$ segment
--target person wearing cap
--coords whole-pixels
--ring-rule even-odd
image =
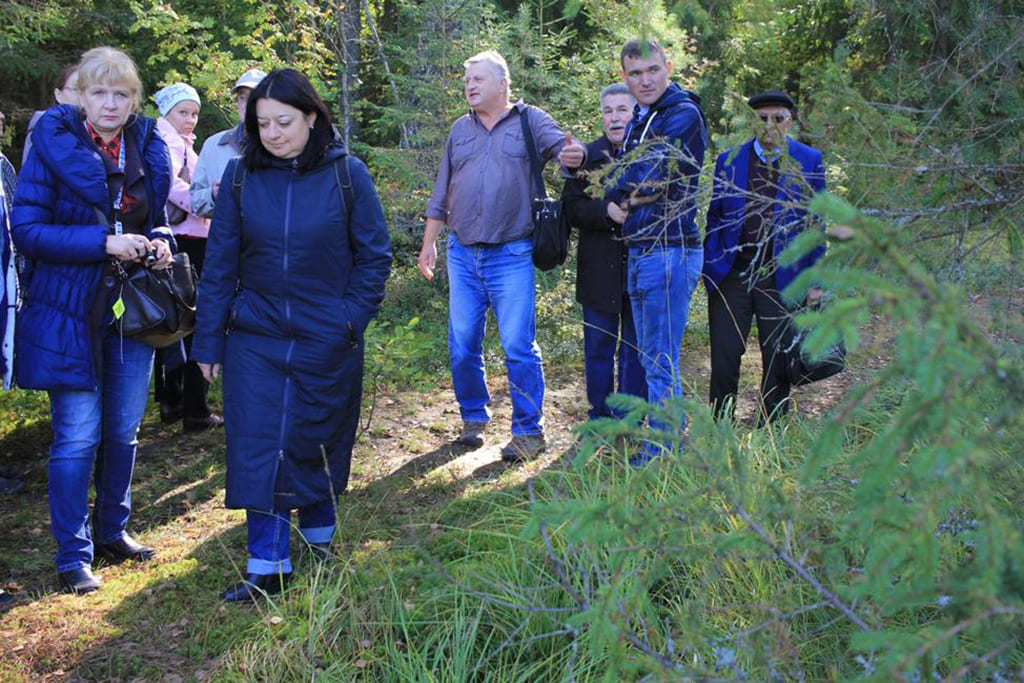
[[[713,194],[707,215],[703,275],[708,294],[711,359],[710,398],[716,417],[733,416],[741,363],[753,318],[757,321],[762,362],[761,397],[758,425],[774,420],[788,412],[790,387],[775,357],[792,309],[802,302],[813,303],[821,297],[821,290],[812,287],[795,301],[782,294],[800,272],[812,266],[824,253],[823,245],[794,263],[782,266],[777,259],[791,241],[804,230],[817,225],[805,208],[812,195],[825,189],[825,174],[822,153],[787,136],[792,123],[796,104],[788,94],[775,90],[759,93],[747,101],[754,114],[756,135],[735,149],[728,150],[717,156]]]
[[[192,210],[196,215],[206,218],[212,218],[220,181],[228,162],[241,156],[245,134],[244,123],[246,107],[250,94],[266,75],[265,71],[255,68],[247,71],[238,78],[232,89],[239,120],[239,124],[233,128],[218,133],[208,138],[204,143],[200,152],[190,188]]]
[[[174,83],[163,88],[153,95],[161,115],[157,120],[157,129],[167,144],[171,163],[171,187],[167,205],[168,222],[175,235],[179,251],[185,252],[198,275],[202,273],[210,221],[192,212],[190,181],[197,164],[197,156],[194,150],[195,130],[202,102],[196,90],[186,83]],[[161,420],[167,424],[182,419],[185,432],[201,431],[223,426],[223,418],[211,412],[207,404],[208,385],[195,363],[184,361],[192,341],[190,336],[184,339],[184,355],[179,345],[174,345],[171,350],[157,350],[154,371],[155,398],[160,407]]]

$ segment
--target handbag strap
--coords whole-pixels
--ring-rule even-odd
[[[536,186],[537,196],[541,198],[547,198],[547,195],[542,176],[542,165],[534,141],[528,115],[529,109],[529,105],[524,105],[523,109],[520,113],[520,118],[524,139],[531,162],[531,172]]]

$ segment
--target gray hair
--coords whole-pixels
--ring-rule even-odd
[[[621,82],[617,82],[609,85],[603,88],[599,97],[599,108],[603,108],[604,99],[609,96],[618,95],[626,95],[635,101],[626,84]]]
[[[476,54],[468,59],[463,64],[464,69],[468,69],[470,65],[481,62],[485,62],[492,65],[495,78],[497,80],[505,79],[508,85],[507,89],[507,93],[511,93],[511,79],[509,69],[506,61],[501,54],[494,50],[487,50]]]

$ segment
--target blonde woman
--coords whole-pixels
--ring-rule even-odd
[[[155,551],[136,542],[126,531],[131,505],[130,487],[137,445],[137,433],[146,403],[154,349],[118,334],[114,324],[116,295],[114,274],[116,261],[137,261],[154,252],[158,269],[170,265],[173,238],[164,218],[170,177],[167,146],[157,133],[155,121],[136,115],[141,99],[141,85],[135,63],[124,53],[108,46],[86,51],[77,67],[80,106],[62,105],[49,109],[33,130],[33,144],[21,173],[12,211],[12,241],[29,262],[24,285],[25,303],[19,314],[16,342],[18,384],[23,388],[48,390],[54,439],[48,462],[48,485],[52,532],[57,543],[56,563],[61,589],[75,593],[90,593],[101,585],[91,568],[96,554],[114,561],[151,559]],[[97,493],[90,524],[88,494],[93,477]]]

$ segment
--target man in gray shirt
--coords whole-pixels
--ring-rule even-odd
[[[483,430],[491,415],[483,358],[483,344],[487,308],[493,308],[506,360],[512,405],[512,440],[501,450],[502,459],[511,463],[533,458],[545,448],[542,413],[544,384],[540,350],[535,340],[534,268],[532,262],[531,167],[520,118],[526,115],[539,155],[546,161],[556,156],[566,168],[576,168],[583,164],[586,148],[564,131],[541,109],[510,100],[510,76],[506,62],[499,53],[486,50],[465,61],[465,95],[471,111],[453,123],[427,212],[426,229],[418,263],[423,276],[432,281],[437,254],[436,241],[445,224],[449,225],[447,263],[449,279],[449,347],[453,386],[464,424],[458,442],[473,447],[483,446]]]
[[[222,175],[229,161],[240,156],[242,144],[244,140],[244,120],[249,95],[265,76],[265,72],[259,69],[250,69],[241,75],[232,88],[239,120],[239,124],[235,127],[212,135],[205,142],[200,153],[190,187],[190,193],[193,213],[211,219],[214,212],[215,201]]]

